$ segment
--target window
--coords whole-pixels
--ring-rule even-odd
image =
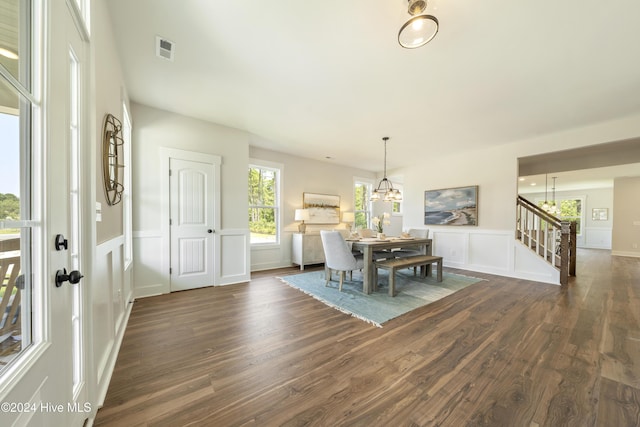
[[[563,221],[576,221],[576,234],[581,236],[581,225],[583,221],[583,214],[584,198],[573,198],[569,199],[559,199],[555,201],[560,210],[560,214],[556,216]],[[542,207],[544,200],[538,200],[537,203],[538,207]]]
[[[131,137],[132,128],[130,115],[125,104],[123,102],[123,125],[122,129],[124,162],[125,167],[123,171],[124,177],[124,186],[122,198],[123,204],[124,257],[125,265],[125,269],[129,268],[133,260],[132,227],[132,186]]]
[[[0,372],[31,344],[34,334],[32,323],[34,292],[33,283],[44,283],[38,268],[31,268],[38,263],[39,251],[40,233],[35,206],[39,198],[38,178],[39,168],[31,166],[40,164],[36,155],[39,141],[34,130],[39,111],[32,83],[37,75],[36,68],[32,62],[32,36],[31,3],[27,1],[7,2],[2,12],[6,30],[3,39],[5,43],[0,51],[0,157],[0,306],[3,310],[0,316]]]
[[[281,166],[273,164],[266,164],[267,162],[257,162],[254,164],[250,164],[248,174],[249,190],[248,194],[249,202],[249,219],[250,239],[251,245],[278,244],[280,240],[280,186]]]
[[[558,203],[560,207],[560,218],[564,221],[576,221],[576,234],[581,236],[581,226],[583,219],[583,205],[584,207],[583,199],[579,198],[573,199],[559,200]]]
[[[81,89],[82,85],[80,63],[74,51],[70,48],[69,54],[70,88],[69,98],[70,102],[69,121],[69,130],[68,134],[70,151],[69,189],[70,211],[69,250],[71,257],[71,270],[83,270],[81,254],[82,229],[81,225],[82,191],[81,174],[82,168],[81,137],[82,133],[81,122]],[[84,286],[73,286],[71,292],[71,309],[72,367],[73,397],[77,396],[85,380],[84,375],[84,351],[85,345],[83,341],[83,314]]]
[[[391,207],[391,211],[392,215],[397,216],[401,216],[403,212],[402,211],[402,201],[395,201],[391,202],[392,206]],[[393,187],[397,189],[403,194],[404,192],[402,185],[397,184]]]
[[[366,182],[359,180],[355,180],[354,195],[355,198],[354,203],[355,208],[354,211],[355,220],[354,227],[355,229],[362,228],[370,228],[371,214],[371,204],[370,197],[373,186],[371,182]]]

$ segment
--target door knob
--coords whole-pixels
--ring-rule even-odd
[[[207,232],[208,233],[210,234],[214,232],[213,231],[212,229],[208,229]]]
[[[75,270],[67,274],[67,269],[57,270],[55,277],[56,287],[60,287],[65,281],[69,281],[71,284],[75,284],[79,283],[82,278],[84,277],[79,271]]]

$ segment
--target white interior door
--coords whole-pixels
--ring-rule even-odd
[[[170,287],[172,292],[214,285],[214,268],[215,200],[214,194],[215,172],[215,167],[213,163],[170,158],[170,219],[171,253]]]
[[[86,392],[80,375],[76,375],[78,348],[74,342],[74,331],[73,306],[77,299],[77,290],[83,283],[71,284],[68,275],[55,273],[69,272],[79,265],[78,245],[69,240],[75,237],[71,227],[81,224],[72,197],[74,177],[71,142],[74,131],[79,125],[73,109],[82,109],[80,86],[84,47],[70,10],[64,2],[50,2],[46,18],[48,22],[45,88],[40,105],[37,97],[28,98],[29,88],[16,97],[21,101],[14,113],[20,117],[21,129],[20,137],[21,151],[20,181],[22,189],[20,196],[23,206],[30,205],[20,215],[28,219],[17,223],[21,230],[20,254],[25,278],[22,294],[29,297],[20,311],[32,314],[28,318],[32,334],[31,342],[25,343],[27,349],[0,374],[0,401],[9,403],[0,414],[0,426],[81,426],[95,408],[86,404]],[[19,2],[22,22],[40,22],[26,17],[29,12],[41,14],[41,2],[33,2],[33,9],[25,8],[30,2]],[[24,65],[39,70],[41,66],[38,62]],[[63,242],[56,235],[67,237],[67,245],[53,244]],[[76,88],[72,87],[72,73],[76,73]],[[69,60],[71,51],[75,51],[74,61]],[[76,103],[71,103],[75,89]],[[56,287],[56,276],[62,280]],[[34,28],[34,35],[38,35],[39,29]]]

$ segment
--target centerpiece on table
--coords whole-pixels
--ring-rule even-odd
[[[386,238],[383,227],[391,224],[390,219],[390,213],[386,212],[374,218],[373,217],[372,222],[378,234],[377,237],[380,239],[384,239]]]

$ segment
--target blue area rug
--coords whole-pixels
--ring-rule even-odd
[[[443,282],[437,282],[435,277],[428,277],[421,279],[419,275],[415,276],[410,268],[396,272],[396,296],[391,298],[388,294],[388,271],[379,269],[379,285],[377,291],[369,295],[362,293],[362,272],[354,271],[352,280],[345,279],[342,292],[338,291],[339,277],[337,273],[332,274],[333,281],[329,282],[329,286],[325,286],[325,271],[317,271],[282,277],[278,278],[290,286],[298,289],[324,303],[343,312],[380,327],[384,323],[405,313],[443,298],[482,280],[477,278],[447,272],[443,272]]]

